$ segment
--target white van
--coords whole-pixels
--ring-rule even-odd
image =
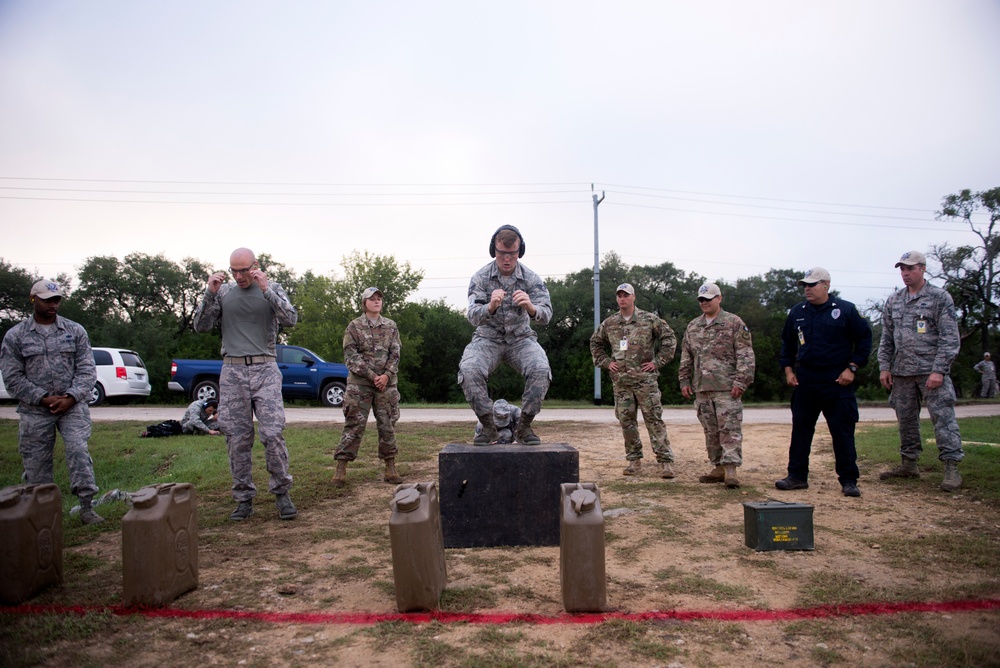
[[[102,347],[94,347],[93,352],[97,373],[97,381],[91,395],[90,406],[98,406],[103,403],[106,397],[121,398],[149,397],[151,390],[148,373],[144,363],[137,352],[125,349]]]
[[[151,391],[147,370],[140,356],[136,352],[124,349],[97,347],[92,349],[97,371],[97,381],[88,402],[90,406],[97,406],[103,403],[107,397],[123,398],[136,397],[148,397]],[[0,400],[12,400],[3,383],[2,375],[0,375]]]

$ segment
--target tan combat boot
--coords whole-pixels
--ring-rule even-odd
[[[913,459],[901,458],[901,464],[888,471],[882,472],[879,476],[880,480],[887,480],[893,478],[919,478],[919,471],[917,467],[917,461]]]
[[[711,472],[706,475],[700,476],[698,480],[701,483],[720,483],[725,481],[725,468],[721,465],[716,465]]]
[[[961,488],[962,483],[962,479],[958,471],[958,462],[953,460],[946,460],[944,463],[944,478],[940,486],[941,491],[954,492]]]
[[[740,482],[736,474],[736,466],[732,464],[726,464],[724,467],[724,481],[727,488],[736,488],[740,487]]]
[[[337,468],[334,476],[332,480],[332,483],[334,487],[340,488],[344,486],[346,481],[346,473],[348,461],[342,459],[337,461]]]
[[[395,458],[386,458],[384,461],[385,466],[384,477],[384,482],[395,484],[399,484],[403,482],[401,477],[398,474],[395,467]]]
[[[628,465],[623,471],[623,475],[630,476],[637,476],[641,474],[641,460],[637,459],[635,460],[631,460]]]
[[[662,462],[661,465],[661,478],[667,479],[671,479],[675,477],[675,475],[670,462]]]

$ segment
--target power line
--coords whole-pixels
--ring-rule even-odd
[[[325,182],[251,182],[229,181],[198,181],[182,180],[178,181],[158,180],[96,179],[57,178],[43,177],[24,177],[0,176],[0,180],[20,180],[54,182],[116,183],[153,184],[209,185],[281,186],[314,187],[429,187],[527,187],[542,186],[546,187],[559,186],[589,186],[589,183],[577,182],[505,183],[494,184],[488,183],[351,183]]]
[[[0,186],[0,190],[14,190],[25,191],[97,193],[130,194],[191,195],[232,196],[267,196],[340,197],[403,197],[408,196],[419,197],[442,196],[492,196],[583,193],[589,191],[581,190],[518,191],[510,192],[462,192],[396,193],[318,193],[246,192],[178,191],[148,190],[126,190],[67,188],[48,188],[9,186]]]
[[[875,214],[847,212],[841,212],[806,209],[797,209],[754,204],[720,202],[716,201],[668,196],[637,193],[629,193],[621,191],[610,191],[608,192],[631,196],[652,197],[682,201],[740,207],[768,209],[800,213],[833,214],[831,215],[877,218],[912,221],[925,221],[927,218],[921,218],[894,216]]]
[[[475,206],[524,205],[563,204],[581,204],[581,200],[525,201],[468,202],[377,202],[359,203],[337,202],[246,202],[208,201],[158,200],[125,200],[103,199],[25,197],[0,195],[0,199],[57,202],[94,203],[137,204],[169,204],[211,206],[215,205],[236,206],[304,207],[314,206],[321,207],[376,207],[381,206],[390,207]]]
[[[650,190],[660,192],[671,192],[683,194],[746,199],[798,204],[806,204],[828,206],[836,206],[856,208],[871,208],[875,209],[926,212],[925,208],[921,209],[898,207],[834,203],[787,199],[769,198],[756,196],[734,195],[719,193],[710,193],[695,191],[674,190],[661,188],[612,184],[601,184],[606,188],[628,188]]]
[[[882,225],[877,224],[855,223],[843,221],[804,220],[795,218],[786,218],[770,216],[721,212],[712,212],[646,205],[624,203],[611,201],[611,206],[620,206],[651,209],[687,213],[693,213],[714,216],[724,216],[788,222],[799,224],[814,224],[837,225],[857,227],[878,228],[897,230],[917,230],[930,231],[954,232],[958,230],[925,227]]]

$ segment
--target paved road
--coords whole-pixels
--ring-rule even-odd
[[[91,410],[94,421],[133,421],[151,424],[170,419],[179,419],[183,413],[184,407],[100,406]],[[613,407],[593,407],[589,408],[563,408],[545,409],[537,416],[536,421],[562,421],[596,423],[616,423]],[[401,422],[475,422],[470,408],[451,408],[402,408],[400,418]],[[343,423],[343,412],[339,409],[315,407],[286,407],[286,420],[290,423],[313,423],[320,422]],[[744,422],[748,424],[791,424],[791,414],[787,407],[751,407],[744,410]],[[987,416],[1000,415],[1000,402],[957,406],[956,411],[958,417]],[[693,408],[666,408],[662,413],[667,424],[698,424]],[[861,422],[895,422],[894,412],[889,407],[860,407]],[[16,419],[17,415],[13,404],[0,405],[0,419]],[[929,418],[925,408],[921,417]]]

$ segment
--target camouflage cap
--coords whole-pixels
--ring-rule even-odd
[[[821,267],[815,267],[806,271],[803,277],[797,281],[797,285],[801,286],[808,285],[814,285],[822,281],[831,282],[831,277],[828,271]]]
[[[369,287],[364,290],[362,294],[362,299],[363,301],[372,297],[373,295],[378,294],[382,297],[382,291],[375,287]]]
[[[54,297],[62,297],[63,293],[59,285],[53,281],[43,279],[35,283],[30,290],[30,296],[37,296],[42,299],[48,299]]]
[[[497,427],[506,427],[511,421],[512,406],[505,399],[499,399],[493,403],[493,410],[494,422]]]
[[[721,291],[718,285],[713,283],[706,283],[699,287],[697,294],[697,298],[702,299],[712,299],[717,296],[721,296]]]
[[[617,287],[616,292],[625,292],[630,295],[634,295],[635,293],[634,287],[628,283],[622,283]]]
[[[926,257],[924,253],[914,250],[904,252],[900,259],[894,266],[898,268],[902,266],[913,266],[919,264],[926,265]]]

